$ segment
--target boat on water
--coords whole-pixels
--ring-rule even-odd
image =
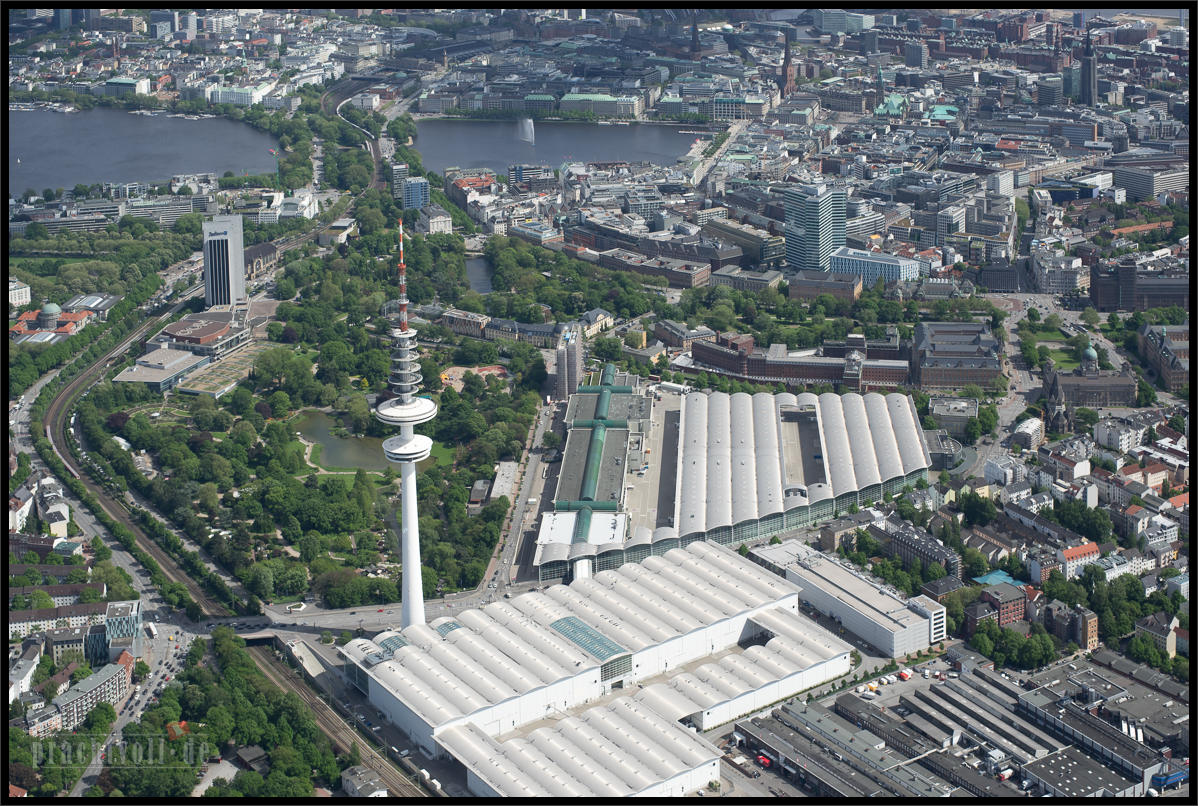
[[[601,120],[602,121],[598,121],[598,125],[603,126],[608,126],[613,125],[611,121]]]
[[[626,121],[616,121],[613,125],[626,126],[630,125],[630,122]]]

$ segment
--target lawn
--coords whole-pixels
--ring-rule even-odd
[[[1073,356],[1072,350],[1066,349],[1051,349],[1050,354],[1057,370],[1062,371],[1069,371],[1078,367],[1079,363]]]
[[[437,464],[446,467],[451,466],[454,460],[454,449],[439,442],[434,442],[431,452],[431,456],[436,460]]]
[[[1038,341],[1047,341],[1063,339],[1069,338],[1060,328],[1049,328],[1043,327],[1041,323],[1034,332],[1034,334]],[[1029,325],[1021,322],[1018,332],[1022,335],[1027,334]]]

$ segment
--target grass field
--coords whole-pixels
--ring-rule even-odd
[[[1050,354],[1057,369],[1066,371],[1074,369],[1078,367],[1079,363],[1073,356],[1072,350],[1064,349],[1051,349]]]
[[[1033,332],[1038,341],[1048,341],[1065,339],[1069,337],[1059,328],[1050,328],[1039,327]],[[1028,324],[1021,324],[1019,331],[1020,335],[1027,334]]]

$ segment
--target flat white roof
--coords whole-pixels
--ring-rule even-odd
[[[579,516],[579,512],[551,512],[543,514],[538,534],[534,566],[556,560],[566,560],[581,556],[593,556],[602,546],[613,545],[617,548],[622,548],[628,531],[628,514],[619,512],[592,512],[589,528],[580,543],[574,543],[574,535]]]
[[[619,654],[637,652],[797,594],[796,586],[722,547],[698,541],[689,546],[564,585],[552,585],[543,592],[532,592],[402,630],[381,632],[374,640],[354,639],[340,649],[435,730],[439,726],[560,680],[587,674]],[[850,648],[827,634],[818,650],[801,634],[814,626],[783,607],[778,618],[794,620],[793,638],[783,638],[771,652],[814,662]],[[772,668],[789,668],[776,660]]]
[[[793,570],[800,577],[799,588],[816,587],[825,594],[842,602],[846,607],[856,611],[888,631],[898,632],[926,621],[925,617],[908,609],[907,602],[824,555],[805,546],[796,540],[789,540],[777,545],[758,547],[754,552],[779,566]]]

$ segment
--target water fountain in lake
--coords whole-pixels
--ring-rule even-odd
[[[535,146],[535,132],[534,123],[531,118],[523,118],[519,120],[518,126],[517,139]]]

